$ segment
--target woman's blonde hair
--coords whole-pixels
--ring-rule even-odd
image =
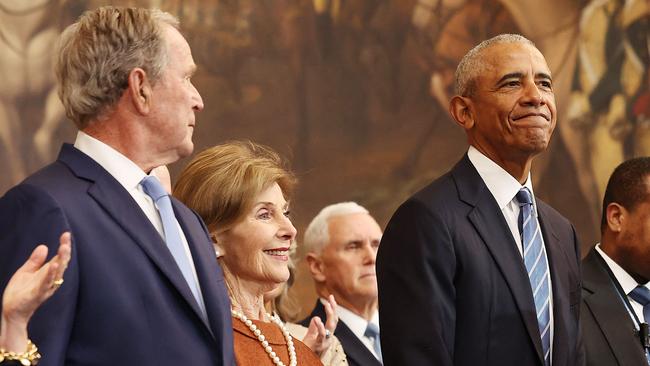
[[[199,214],[206,224],[211,234],[223,232],[229,229],[238,222],[253,205],[255,197],[273,183],[278,183],[287,202],[292,195],[296,180],[286,165],[285,161],[269,147],[249,141],[232,141],[206,149],[199,153],[186,167],[181,174],[173,190],[174,196]]]

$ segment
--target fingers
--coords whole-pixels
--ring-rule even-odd
[[[310,322],[308,330],[305,336],[305,340],[308,340],[317,346],[315,347],[318,348],[325,338],[326,332],[325,326],[319,317],[315,316]]]
[[[333,295],[329,295],[328,302],[324,304],[325,312],[327,317],[325,326],[323,326],[333,334],[338,322],[338,317],[336,311],[337,304]]]
[[[322,323],[318,317],[313,317],[310,322],[307,332],[303,338],[302,342],[309,347],[312,351],[318,355],[320,355],[319,349],[320,349],[318,340],[318,336],[319,332],[317,323]]]
[[[63,274],[67,267],[71,257],[71,236],[69,232],[66,232],[61,235],[60,240],[60,245],[57,254],[51,261],[53,264],[57,262],[58,266],[55,272],[55,279],[59,279],[63,278]]]
[[[48,247],[44,245],[37,246],[27,260],[12,276],[4,290],[2,300],[2,316],[17,322],[27,323],[36,309],[55,292],[59,285],[66,267],[70,261],[71,253],[71,238],[69,233],[64,233],[60,238],[60,245],[56,255],[50,261],[46,262]]]
[[[318,335],[317,340],[318,340],[322,342],[326,335],[326,331],[325,326],[321,320],[320,318],[316,317],[315,326],[316,324],[317,332]]]
[[[70,252],[71,248],[71,236],[70,232],[64,232],[60,237],[60,244],[58,252],[58,254],[62,254],[66,251],[69,256]]]
[[[35,272],[42,267],[45,260],[47,256],[48,250],[47,246],[43,245],[38,245],[34,250],[27,261],[20,267],[18,271],[25,271],[31,273]]]
[[[64,273],[70,260],[71,254],[71,236],[69,232],[64,232],[60,238],[60,244],[56,255],[48,262],[41,267],[36,275],[36,283],[35,285],[38,290],[37,293],[39,294],[38,298],[40,302],[51,296],[60,285],[60,283],[54,283],[57,281],[62,281]]]
[[[48,252],[48,247],[44,245],[40,245],[35,248],[30,257],[18,271],[26,271],[32,273],[41,269],[44,265]],[[71,249],[71,237],[69,232],[64,232],[60,238],[60,245],[57,254],[49,263],[58,262],[58,264],[64,271],[70,259]]]
[[[57,262],[50,262],[41,269],[42,273],[37,276],[37,281],[36,285],[37,289],[37,296],[34,300],[40,303],[51,296],[58,287],[53,285],[54,281],[58,278],[57,273],[60,267]]]
[[[336,310],[336,308],[338,305],[335,299],[334,295],[330,294],[328,297],[328,303],[332,306],[333,310]]]
[[[36,292],[37,296],[35,297],[34,301],[40,304],[52,295],[58,288],[61,284],[56,281],[62,281],[64,273],[70,260],[71,254],[71,236],[69,232],[64,232],[60,237],[60,244],[56,255],[48,262],[41,267],[36,275],[35,282]]]
[[[322,322],[319,317],[316,316],[311,319],[306,335],[305,334],[304,340],[312,340],[312,344],[317,338],[319,333],[319,329],[318,324],[322,324]]]

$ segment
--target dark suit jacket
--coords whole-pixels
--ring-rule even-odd
[[[172,199],[175,214],[188,240],[207,309],[208,321],[204,321],[188,286],[162,238],[127,191],[96,162],[72,146],[65,144],[57,161],[31,176],[0,198],[0,288],[4,288],[12,274],[26,259],[37,244],[46,243],[52,256],[58,246],[58,238],[63,231],[71,230],[73,242],[71,260],[65,275],[65,283],[35,314],[30,324],[29,334],[41,350],[43,366],[104,365],[131,364],[136,365],[234,365],[230,305],[222,274],[203,223],[197,215],[179,202]]]
[[[381,364],[374,355],[350,329],[340,320],[334,333],[334,334],[340,341],[344,350],[349,365],[354,366],[381,366]],[[318,299],[311,314],[300,322],[301,325],[308,327],[311,320],[314,316],[318,316],[325,323],[326,319],[326,315],[324,307]]]
[[[606,265],[594,248],[582,262],[583,283],[582,288],[581,324],[584,336],[584,344],[586,356],[586,366],[647,366],[647,359],[638,337],[635,333],[635,325],[620,297],[607,271]]]
[[[466,155],[453,169],[413,196],[400,206],[390,221],[383,236],[377,259],[381,336],[384,364],[388,366],[414,365],[513,365],[522,366],[543,365],[542,349],[531,288],[524,264],[508,226],[495,200]],[[557,212],[541,201],[537,200],[538,213],[548,258],[552,283],[554,324],[552,366],[575,366],[581,363],[579,324],[580,282],[579,247],[573,226]]]

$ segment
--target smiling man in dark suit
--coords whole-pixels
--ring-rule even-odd
[[[308,326],[313,317],[320,317],[322,321],[326,322],[325,299],[333,294],[338,304],[336,314],[339,320],[334,334],[340,341],[349,364],[353,366],[381,366],[381,354],[377,302],[377,283],[375,271],[376,256],[382,233],[381,228],[365,208],[353,202],[343,202],[330,205],[322,209],[311,222],[305,232],[303,243],[305,258],[315,284],[319,298],[310,316],[302,321],[301,325]]]
[[[156,10],[104,7],[84,14],[62,34],[56,69],[59,94],[68,116],[79,129],[74,145],[64,144],[57,160],[9,191],[0,200],[0,288],[4,288],[10,276],[38,243],[56,243],[61,232],[71,231],[74,250],[62,286],[34,315],[29,332],[41,349],[43,365],[234,365],[230,306],[221,271],[204,225],[198,216],[166,193],[157,179],[149,174],[154,167],[171,163],[191,153],[195,113],[203,109],[202,98],[189,80],[196,68],[188,44],[178,30],[178,21],[171,15]]]
[[[456,95],[451,100],[449,110],[455,121],[465,130],[470,147],[467,153],[452,169],[403,203],[394,214],[385,231],[377,259],[382,350],[385,365],[458,365],[576,366],[582,361],[579,321],[580,286],[579,247],[573,226],[557,212],[534,196],[530,171],[533,158],[547,148],[556,123],[556,111],[551,73],[543,56],[530,41],[520,35],[500,35],[475,46],[461,61],[456,72]]]
[[[650,356],[647,349],[642,346],[640,334],[641,323],[650,323],[650,157],[642,157],[626,161],[617,167],[610,178],[604,195],[601,227],[602,241],[593,248],[583,261],[583,294],[581,316],[587,366],[647,366],[650,362]]]

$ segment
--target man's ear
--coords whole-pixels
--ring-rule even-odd
[[[472,102],[470,98],[456,95],[451,100],[449,106],[449,111],[454,120],[463,128],[467,130],[471,129],[474,124],[474,116],[471,108]]]
[[[305,258],[308,267],[311,274],[315,281],[320,282],[325,282],[326,278],[324,271],[324,266],[321,258],[313,253],[308,253]]]
[[[127,89],[129,94],[131,95],[131,99],[135,109],[141,114],[148,115],[151,109],[152,95],[152,90],[150,81],[148,76],[144,70],[140,68],[135,68],[128,74],[128,85]]]
[[[627,211],[624,207],[617,203],[610,203],[606,208],[606,217],[608,229],[612,232],[616,233],[620,233],[623,229],[626,223],[627,215]]]

